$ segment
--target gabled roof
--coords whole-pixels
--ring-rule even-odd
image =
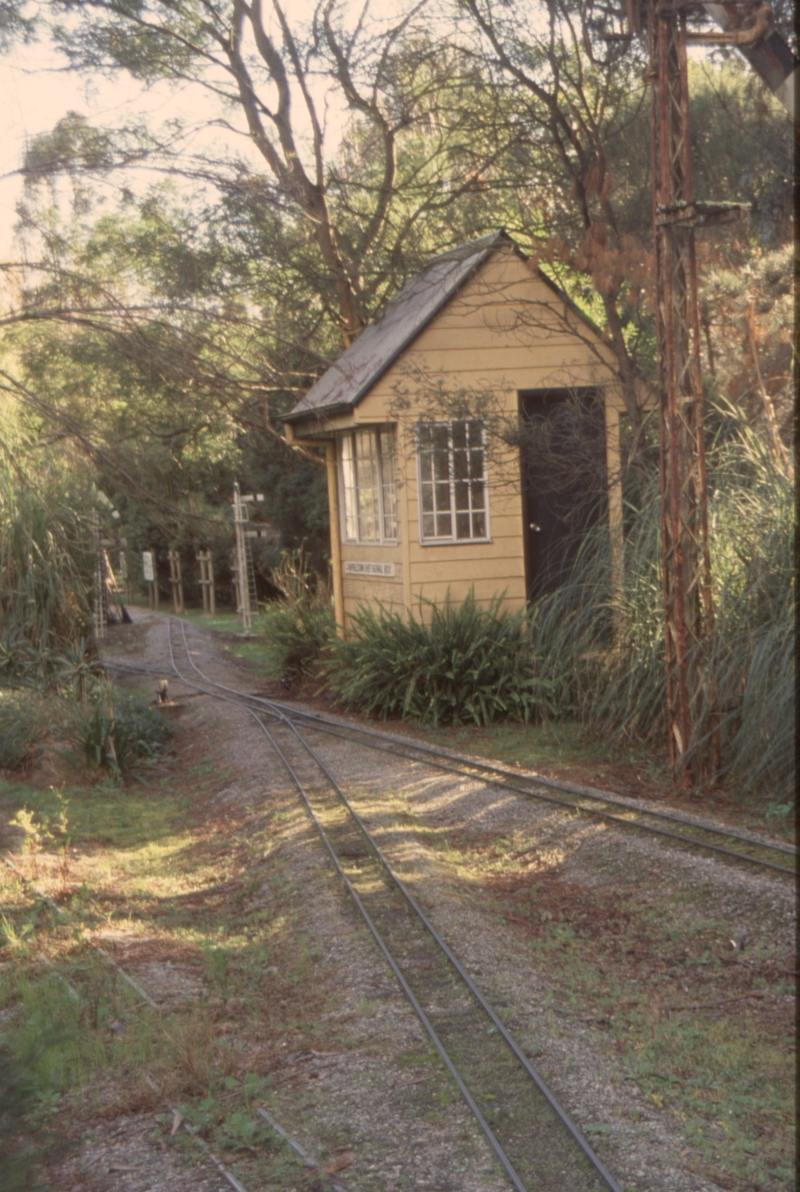
[[[375,321],[367,326],[286,417],[288,423],[317,415],[323,416],[349,412],[483,262],[498,248],[515,245],[510,236],[500,230],[435,258],[419,273],[409,280]]]

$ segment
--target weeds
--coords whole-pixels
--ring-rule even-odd
[[[42,1096],[29,1063],[5,1045],[0,1044],[0,1186],[4,1192],[37,1192],[44,1187],[37,1174],[37,1169],[44,1160],[54,1158],[65,1146],[43,1120],[50,1105],[50,1098]],[[44,1035],[40,1040],[38,1058],[54,1044]],[[35,1139],[25,1130],[30,1120],[36,1122]]]
[[[29,811],[27,807],[18,810],[9,823],[23,831],[22,853],[30,863],[31,876],[35,879],[38,875],[38,856],[44,851],[55,851],[59,856],[59,871],[62,887],[67,883],[69,864],[69,847],[71,839],[67,815],[68,804],[60,792],[53,790],[52,794],[57,806],[52,813]]]
[[[15,768],[22,766],[29,760],[33,747],[41,738],[45,730],[46,720],[44,713],[44,703],[39,695],[30,691],[8,690],[0,688],[0,767]]]

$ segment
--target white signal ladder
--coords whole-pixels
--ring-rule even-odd
[[[257,597],[251,545],[251,538],[258,535],[258,531],[247,529],[249,518],[249,505],[255,501],[263,502],[263,494],[241,495],[238,482],[234,482],[232,503],[235,531],[235,548],[234,555],[238,612],[244,634],[250,634],[253,614],[257,609]]]

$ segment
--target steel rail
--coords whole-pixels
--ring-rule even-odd
[[[403,749],[394,744],[383,747],[372,745],[366,747],[408,758],[415,750],[435,759],[432,764],[446,772],[474,776],[481,771],[500,776],[501,780],[493,779],[493,785],[528,798],[549,803],[629,828],[657,835],[675,842],[794,877],[796,869],[657,826],[539,791],[505,780],[505,776],[520,777],[512,772],[494,765],[456,756],[432,746],[408,742]],[[648,817],[679,823],[695,831],[738,840],[763,849],[796,855],[795,850],[787,846],[775,845],[742,834],[703,824],[670,813],[634,807],[618,796],[578,785],[562,783],[536,776],[529,779],[531,784],[561,790],[600,802],[605,801],[624,808],[633,816]],[[274,718],[291,723],[292,719],[308,721],[313,728],[341,738],[348,730],[359,735],[392,741],[392,735],[325,719],[318,714],[306,713],[260,696],[243,693],[203,676],[190,657],[187,645],[187,657],[191,665],[211,686],[227,692],[242,701],[249,701],[263,707]],[[185,622],[180,621],[185,640]]]
[[[325,776],[345,806],[394,884],[489,1018],[501,1037],[592,1166],[611,1192],[623,1192],[619,1185],[589,1144],[580,1130],[560,1104],[450,948],[428,918],[396,872],[346,795],[316,752],[302,737],[289,717],[275,706],[272,716],[288,728]],[[477,1105],[363,904],[360,897],[347,876],[325,830],[320,821],[296,772],[265,724],[246,702],[247,697],[208,678],[190,656],[184,622],[180,622],[188,663],[205,682],[233,694],[214,697],[235,704],[248,711],[270,741],[298,789],[333,863],[414,1010],[454,1079],[460,1091],[516,1189],[527,1192],[506,1154]],[[191,686],[197,686],[180,673],[174,660],[170,626],[168,621],[168,639],[172,666],[177,678]]]
[[[259,693],[245,693],[207,679],[214,686],[271,709],[278,709],[291,719],[305,721],[325,734],[344,736],[348,734],[366,737],[365,747],[409,758],[414,752],[426,755],[436,767],[451,773],[484,772],[550,789],[618,806],[634,814],[673,823],[769,851],[797,857],[797,847],[769,841],[731,829],[723,828],[674,813],[636,806],[616,793],[537,775],[525,777],[510,769],[391,733],[356,725],[331,717],[305,711],[279,701],[267,699]],[[524,796],[619,822],[626,826],[665,835],[682,843],[694,845],[757,865],[795,876],[795,870],[683,836],[661,831],[655,827],[605,813],[504,781],[496,784]],[[155,668],[136,667],[129,664],[109,663],[130,671],[160,675],[162,671]],[[386,742],[386,746],[369,744],[373,740]],[[443,766],[441,759],[455,764]]]
[[[797,847],[774,842],[770,842],[752,835],[723,828],[671,812],[636,807],[631,801],[613,792],[550,778],[541,775],[521,776],[514,770],[472,757],[458,754],[454,751],[414,741],[406,737],[357,725],[331,717],[294,708],[279,701],[266,701],[295,718],[318,724],[321,731],[339,729],[345,732],[385,741],[395,747],[400,746],[410,751],[416,751],[438,758],[444,758],[478,770],[516,779],[523,777],[532,784],[606,802],[662,820],[710,832],[759,847],[793,856],[797,855]],[[254,700],[262,698],[257,692],[247,696]]]
[[[629,828],[633,828],[753,865],[796,877],[796,869],[700,839],[595,807],[588,807],[576,802],[518,785],[519,775],[516,782],[493,778],[489,781],[498,788],[542,802],[546,802]],[[633,806],[621,800],[585,790],[580,793],[580,798],[589,798],[599,803],[605,801],[624,807],[632,817],[655,817],[681,823],[697,832],[736,839],[767,851],[776,851],[796,856],[794,850],[698,823],[661,812]],[[442,760],[428,763],[445,772],[478,778],[483,769],[499,774],[505,773],[501,769],[465,758],[461,761],[451,758],[450,765]],[[407,747],[364,745],[379,751],[414,760],[414,744]],[[309,728],[345,740],[356,740],[354,735],[316,723]],[[539,779],[531,777],[529,781],[534,785],[539,784]],[[354,731],[360,735],[365,731],[359,728]],[[563,786],[556,789],[569,789]]]

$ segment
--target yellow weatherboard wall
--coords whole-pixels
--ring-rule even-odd
[[[398,486],[398,543],[392,544],[341,542],[343,609],[346,624],[359,604],[380,604],[393,609],[418,609],[420,600],[461,602],[472,586],[482,604],[503,592],[511,609],[521,607],[527,599],[519,450],[495,437],[488,448],[489,540],[426,544],[420,541],[418,479],[414,435],[416,421],[457,415],[459,399],[472,411],[486,409],[486,425],[516,426],[520,391],[601,388],[605,397],[610,531],[618,553],[621,549],[618,425],[623,403],[614,372],[614,358],[596,330],[576,313],[528,261],[507,242],[487,257],[351,410],[326,419],[324,409],[295,418],[294,435],[333,439],[337,431],[360,426],[392,426],[396,436]],[[365,562],[390,563],[395,573],[390,577],[352,574],[352,565]]]

